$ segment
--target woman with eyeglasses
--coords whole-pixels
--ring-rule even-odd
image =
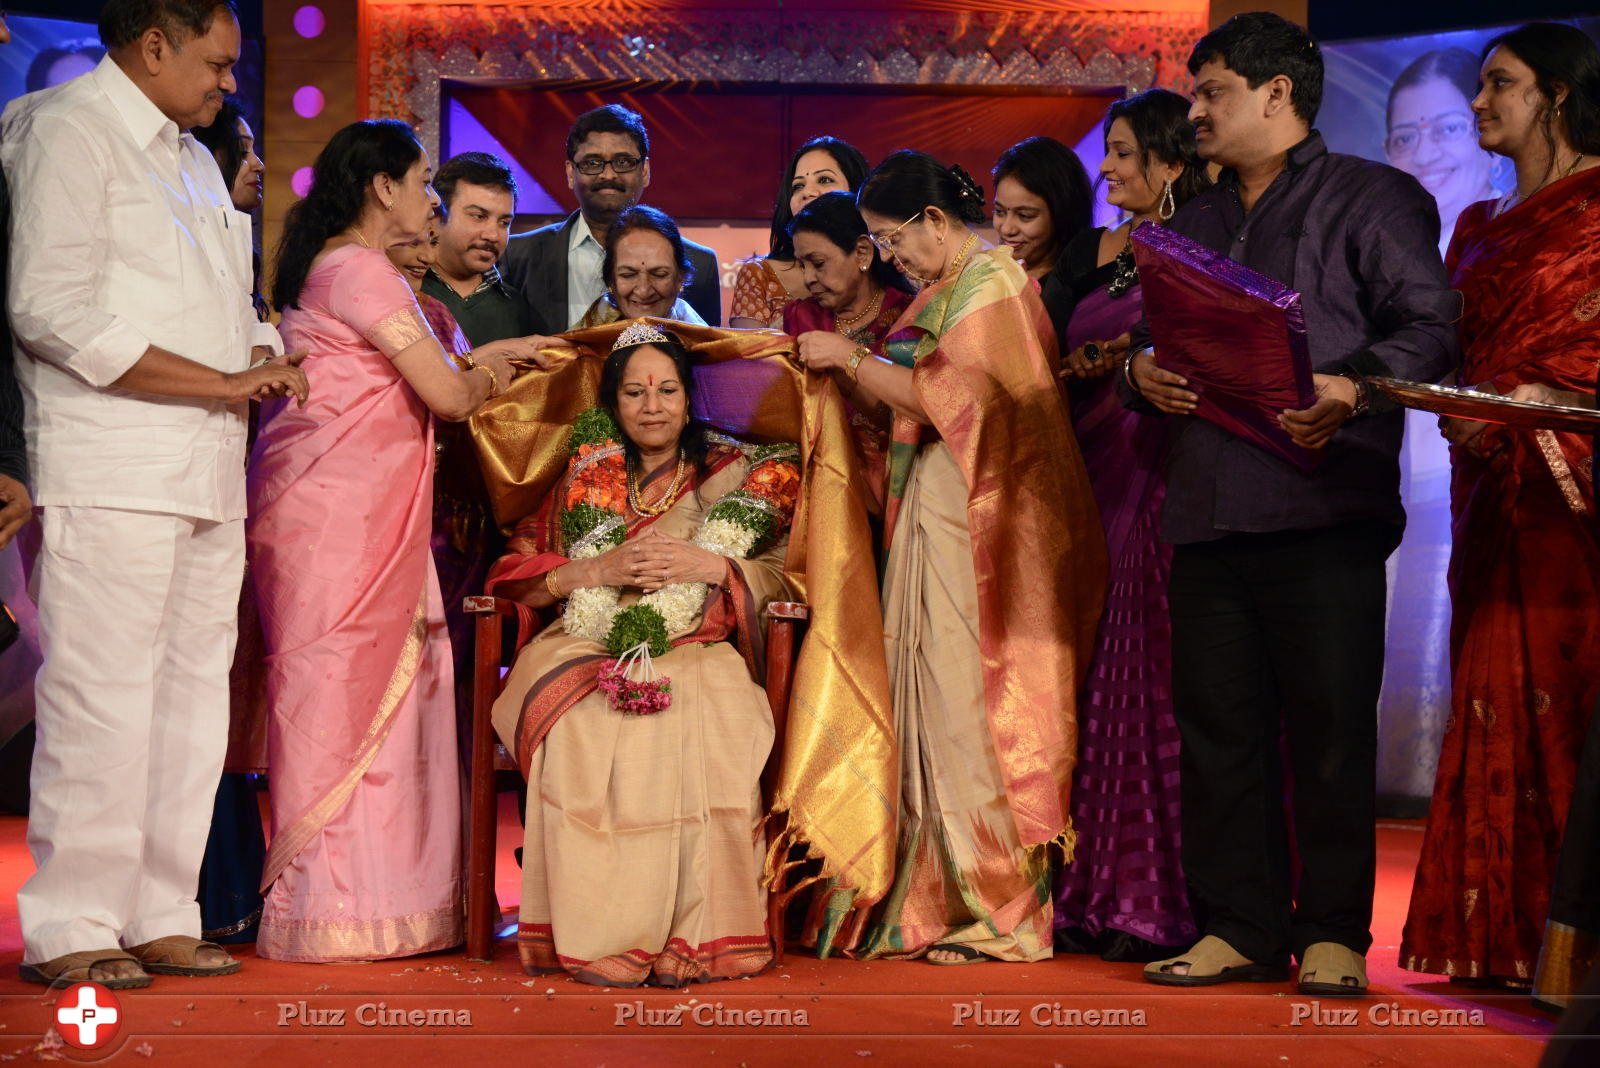
[[[1538,995],[1555,999],[1571,991],[1600,947],[1600,913],[1591,894],[1551,897],[1552,879],[1573,799],[1583,741],[1600,695],[1600,549],[1589,434],[1444,418],[1439,422],[1452,447],[1451,712],[1441,743],[1434,793],[1400,950],[1401,967],[1525,989],[1538,972]],[[1536,22],[1500,35],[1485,50],[1474,108],[1479,146],[1510,159],[1518,179],[1506,196],[1473,205],[1460,217],[1447,260],[1454,288],[1462,295],[1460,384],[1514,396],[1532,386],[1574,395],[1592,390],[1600,349],[1600,48],[1573,26]]]
[[[885,641],[901,762],[900,833],[896,882],[868,921],[859,943],[836,929],[820,931],[818,941],[869,956],[923,958],[940,965],[1043,959],[1051,954],[1050,846],[1073,847],[1067,800],[1077,751],[1075,708],[1105,594],[1105,546],[1087,476],[1061,400],[1050,321],[1035,287],[1008,247],[987,247],[972,228],[986,220],[984,192],[965,171],[913,150],[890,155],[868,176],[856,199],[862,218],[879,253],[924,286],[888,335],[885,358],[840,346],[814,333],[799,338],[800,357],[809,369],[844,375],[894,410],[885,528],[888,556],[882,587]]]
[[[869,169],[866,159],[856,147],[832,136],[817,136],[800,145],[791,160],[778,189],[772,218],[769,255],[741,261],[736,276],[728,326],[739,328],[780,327],[785,307],[809,296],[807,283],[796,256],[789,225],[806,204],[829,192],[856,192]]]
[[[1414,176],[1437,201],[1441,225],[1440,253],[1447,251],[1460,212],[1471,204],[1499,196],[1496,180],[1497,156],[1479,145],[1471,101],[1478,91],[1479,60],[1463,48],[1453,47],[1425,52],[1405,68],[1393,84],[1388,97],[1385,151],[1391,165]]]
[[[1109,592],[1083,700],[1080,757],[1072,803],[1078,848],[1057,878],[1055,920],[1057,949],[1097,954],[1111,961],[1152,961],[1191,944],[1197,938],[1180,859],[1178,737],[1171,696],[1171,624],[1165,600],[1172,550],[1159,539],[1168,426],[1125,408],[1112,377],[1128,333],[1144,313],[1131,247],[1132,231],[1146,222],[1163,222],[1211,183],[1197,149],[1187,98],[1157,87],[1112,104],[1103,123],[1105,156],[1100,168],[1109,203],[1130,216],[1121,226],[1089,229],[1066,246],[1042,293],[1054,315],[1066,320],[1061,346],[1068,354],[1073,421],[1097,501],[1112,565]]]

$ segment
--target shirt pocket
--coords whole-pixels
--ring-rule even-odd
[[[192,242],[196,239],[174,214],[160,180],[150,173],[143,173],[132,179],[114,178],[108,188],[106,203],[106,230],[109,240],[107,268],[121,264],[163,281],[173,279],[176,268],[180,239]]]

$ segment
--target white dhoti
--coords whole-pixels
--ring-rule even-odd
[[[37,723],[28,842],[38,870],[17,894],[27,963],[40,963],[68,953],[140,943],[171,934],[201,935],[197,882],[227,740],[229,707],[228,674],[235,642],[244,553],[243,520],[216,522],[169,514],[90,507],[51,506],[40,510],[43,546],[31,576],[44,660],[36,684]]]

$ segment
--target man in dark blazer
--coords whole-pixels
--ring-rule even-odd
[[[640,115],[621,105],[605,105],[578,116],[568,134],[566,175],[580,208],[567,219],[509,239],[499,267],[504,280],[528,301],[532,334],[556,334],[573,327],[605,289],[600,270],[607,230],[620,212],[638,203],[650,179],[648,132]],[[720,275],[716,255],[711,248],[684,240],[694,275],[682,296],[709,325],[721,325]]]

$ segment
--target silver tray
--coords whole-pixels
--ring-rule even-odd
[[[1400,405],[1442,415],[1512,426],[1587,433],[1600,431],[1600,410],[1587,407],[1575,407],[1513,400],[1507,397],[1460,387],[1427,384],[1382,377],[1366,378],[1369,385]]]

